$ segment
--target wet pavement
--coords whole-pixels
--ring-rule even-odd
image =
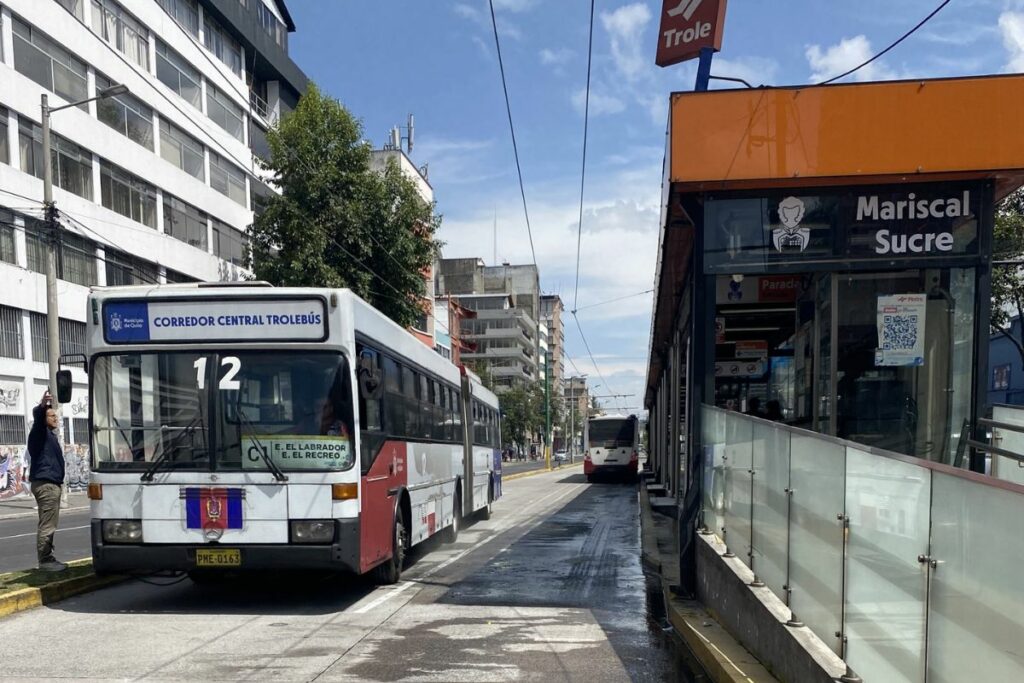
[[[283,575],[221,587],[198,587],[187,581],[161,587],[132,582],[0,620],[0,641],[42,642],[62,633],[51,657],[7,659],[4,678],[95,678],[470,681],[512,680],[661,681],[692,680],[659,619],[658,591],[649,591],[641,563],[636,486],[612,483],[588,485],[580,472],[547,473],[507,483],[491,519],[465,527],[454,545],[431,541],[415,551],[400,585],[377,588],[366,582],[338,576],[294,577]]]

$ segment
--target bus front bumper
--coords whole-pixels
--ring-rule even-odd
[[[359,573],[359,520],[336,520],[337,530],[332,544],[118,544],[102,542],[101,520],[92,519],[91,526],[93,565],[97,574],[127,573],[133,574],[169,571],[217,570],[228,571],[295,570],[327,570]],[[210,550],[214,549],[239,550],[240,565],[212,568],[197,566],[197,550]]]

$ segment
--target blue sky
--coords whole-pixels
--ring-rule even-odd
[[[495,252],[492,226],[497,218],[497,260],[519,263],[531,260],[486,0],[370,1],[287,0],[297,27],[290,44],[292,57],[307,74],[362,119],[366,137],[380,147],[390,127],[416,115],[414,162],[427,165],[443,223],[440,235],[446,257],[480,256],[492,264]],[[653,65],[661,0],[629,2],[597,0],[578,316],[606,383],[617,393],[634,393],[618,406],[640,406],[652,309],[650,294],[588,309],[584,306],[649,289],[653,283],[668,93],[693,88],[693,63],[662,69]],[[573,308],[589,2],[585,0],[494,0],[542,288],[561,295],[568,309]],[[936,6],[939,0],[731,0],[722,49],[711,70],[717,75],[741,77],[754,84],[800,84],[822,80],[856,65],[913,26]],[[954,76],[1024,70],[1024,0],[954,0],[927,25],[879,61],[849,78],[860,80]],[[600,381],[570,317],[566,315],[566,351],[594,385]]]

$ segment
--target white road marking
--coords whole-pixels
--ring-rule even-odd
[[[376,608],[405,590],[417,584],[418,581],[429,577],[454,563],[473,551],[492,540],[493,536],[515,525],[527,510],[554,497],[553,503],[578,490],[580,487],[573,487],[563,492],[556,491],[520,509],[520,515],[516,518],[506,520],[504,524],[495,526],[487,537],[435,566],[411,580],[401,582],[398,587],[391,589],[383,589],[387,592],[361,607],[353,611],[357,614],[364,614]]]
[[[0,537],[0,541],[18,538],[32,536],[36,536],[36,531],[25,533],[2,537]],[[84,525],[82,526],[60,528],[55,531],[60,532],[66,531],[77,530],[88,528],[91,525]]]

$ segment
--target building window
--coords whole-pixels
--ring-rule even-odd
[[[287,29],[283,24],[262,1],[258,0],[255,3],[256,14],[258,23],[271,38],[276,43],[283,49],[287,50]]]
[[[992,390],[1000,391],[1001,390],[1008,390],[1010,385],[1011,369],[1010,363],[993,367],[993,371]]]
[[[24,359],[23,338],[22,313],[20,309],[6,306],[0,306],[0,357]]]
[[[203,147],[200,142],[161,117],[160,122],[160,153],[163,158],[201,181],[205,181]]]
[[[148,149],[153,150],[154,131],[153,124],[153,110],[132,95],[126,94],[101,99],[97,101],[97,111],[99,120],[130,139]],[[103,75],[97,72],[96,77],[96,85],[97,91],[110,87],[115,84]]]
[[[199,34],[199,18],[196,0],[157,0],[158,4],[181,26],[194,37],[198,38]]]
[[[59,346],[61,355],[86,354],[86,327],[85,323],[64,319],[59,319]],[[45,314],[30,311],[30,320],[32,351],[32,361],[48,363],[47,353],[48,335]]]
[[[245,234],[213,218],[213,228],[214,254],[223,260],[243,268],[246,264],[246,258],[249,247],[248,238]]]
[[[61,232],[61,240],[57,252],[57,275],[60,279],[87,287],[97,284],[96,267],[95,243],[65,230]],[[44,222],[33,219],[26,219],[25,232],[28,270],[38,273],[44,273],[47,255],[45,232],[46,228]]]
[[[207,214],[184,202],[165,193],[164,198],[164,232],[169,235],[194,247],[206,251],[208,244]]]
[[[92,183],[92,160],[91,153],[77,145],[58,135],[51,133],[51,156],[53,183],[58,187],[89,200],[93,200]],[[41,179],[44,173],[42,155],[42,128],[24,117],[19,116],[19,147],[22,170],[32,174]]]
[[[101,186],[101,203],[106,208],[152,228],[156,228],[156,191],[153,186],[130,173],[102,159],[100,164]]]
[[[26,421],[24,417],[20,415],[6,415],[0,415],[0,443],[14,445],[26,444]]]
[[[238,41],[231,36],[214,20],[208,16],[204,19],[204,42],[207,48],[235,73],[235,75],[241,77],[242,61],[242,48]]]
[[[5,107],[0,107],[0,162],[10,165],[10,152],[7,134],[8,134],[8,111]]]
[[[196,278],[192,277],[171,269],[166,269],[166,274],[165,278],[167,283],[193,283],[200,281]]]
[[[148,32],[140,23],[113,0],[92,0],[92,31],[116,49],[134,62],[148,71],[149,67],[149,53]]]
[[[69,102],[85,99],[87,95],[86,64],[81,61],[35,28],[15,17],[12,21],[13,25],[14,61],[16,70]]]
[[[84,21],[84,8],[87,0],[57,0],[58,3],[64,7],[81,21]]]
[[[58,252],[58,277],[72,283],[87,287],[97,284],[97,277],[95,244],[91,241],[63,230],[61,237],[61,242]]]
[[[237,202],[244,207],[246,206],[246,195],[245,176],[244,172],[215,153],[210,151],[210,184],[212,188]]]
[[[244,135],[243,131],[244,123],[243,109],[237,105],[225,94],[208,83],[207,90],[207,114],[219,126],[239,141],[244,141]]]
[[[157,53],[157,76],[160,81],[196,108],[201,110],[201,98],[200,75],[185,59],[162,42],[158,41],[156,49]]]
[[[86,327],[85,323],[60,318],[59,323],[60,351],[61,355],[84,355],[86,352]]]
[[[143,284],[156,284],[158,280],[157,266],[151,262],[140,259],[108,247],[105,252],[106,265],[105,269],[108,286],[117,286]]]
[[[79,444],[88,444],[88,418],[73,418],[72,421],[74,443]]]

